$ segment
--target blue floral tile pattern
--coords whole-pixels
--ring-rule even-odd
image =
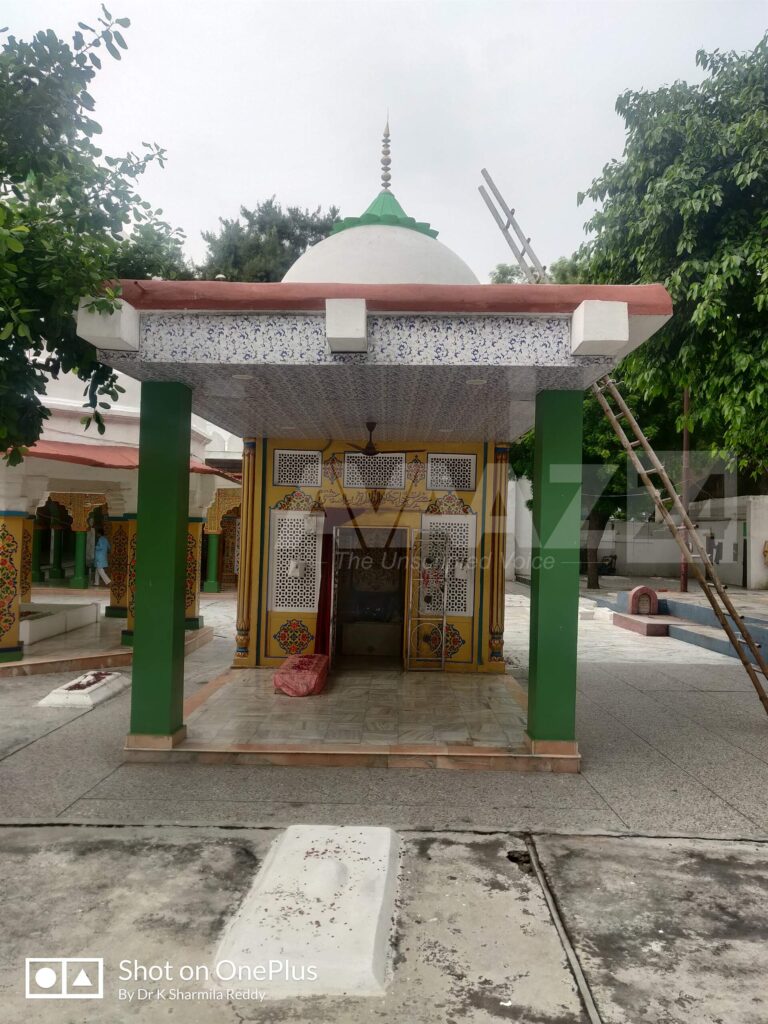
[[[143,361],[248,364],[329,365],[348,363],[367,365],[473,365],[576,366],[578,358],[570,354],[569,317],[472,316],[372,316],[368,318],[369,346],[368,354],[332,354],[325,339],[325,320],[323,314],[258,314],[157,313],[141,315],[141,357]]]

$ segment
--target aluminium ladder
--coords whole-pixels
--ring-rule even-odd
[[[725,632],[749,677],[767,714],[768,697],[761,678],[768,681],[768,665],[719,578],[715,567],[665,469],[625,402],[614,381],[608,375],[592,385],[592,390],[653,501],[705,594],[717,619]],[[658,488],[651,479],[651,474],[656,474],[661,485],[670,497],[673,509],[680,518],[680,526],[676,523]],[[650,461],[648,468],[642,463],[636,450],[639,446]],[[625,420],[635,439],[630,440],[620,418]],[[619,411],[615,412],[606,395],[610,396]],[[745,650],[745,646],[753,656],[755,664],[751,662]],[[686,540],[686,535],[690,540],[690,547]]]
[[[667,473],[610,376],[606,376],[591,386],[592,390],[641,478],[648,492],[705,594],[716,616],[748,675],[767,714],[768,698],[760,676],[768,682],[768,665],[741,617],[734,607],[698,534]],[[510,209],[487,170],[480,172],[498,205],[497,210],[484,186],[478,187],[481,195],[514,255],[524,277],[531,283],[544,283],[551,279],[531,247],[531,239],[525,236],[515,218],[515,209]],[[657,474],[661,485],[671,498],[674,511],[680,516],[681,525],[676,524],[658,489],[650,479],[650,474]],[[640,446],[651,463],[648,468],[643,465],[636,451]],[[630,440],[620,421],[623,416],[635,439]],[[607,392],[620,411],[617,416],[606,397]],[[755,664],[748,657],[745,646],[753,656]]]

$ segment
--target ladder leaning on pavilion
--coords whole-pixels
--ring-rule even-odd
[[[656,507],[705,594],[718,621],[721,625],[748,675],[767,714],[768,710],[768,697],[761,678],[768,682],[768,665],[719,578],[716,569],[667,473],[627,405],[613,380],[607,375],[592,386],[592,390],[644,484]],[[479,191],[513,253],[523,275],[529,283],[543,283],[549,280],[547,272],[532,249],[531,239],[525,236],[515,217],[515,210],[509,207],[487,171],[483,169],[481,173],[496,202],[496,207],[485,187],[481,184]],[[659,490],[650,478],[652,474],[657,476],[680,520],[678,525]],[[651,464],[647,468],[636,453],[638,448],[642,449]],[[621,422],[623,417],[635,439],[630,440]],[[617,415],[606,396],[611,398],[618,410]],[[747,651],[753,656],[755,662],[750,661]]]
[[[662,519],[667,526],[708,600],[714,613],[746,671],[767,714],[768,696],[761,680],[768,680],[768,665],[740,615],[735,608],[717,573],[716,569],[664,467],[627,405],[613,380],[608,375],[592,385],[592,390],[642,481]],[[638,447],[644,452],[650,464],[646,466],[637,454]],[[680,520],[678,525],[668,505],[669,501]],[[622,421],[623,418],[634,439],[630,440]],[[658,479],[660,488],[651,480],[652,475]],[[667,501],[662,496],[662,489],[667,492]],[[613,410],[609,397],[618,411]],[[754,665],[749,657],[750,653],[754,659]]]

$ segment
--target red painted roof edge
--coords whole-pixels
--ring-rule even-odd
[[[371,312],[493,313],[569,314],[586,299],[627,302],[630,315],[672,315],[672,301],[666,289],[660,284],[636,285],[559,285],[555,284],[483,285],[453,285],[297,283],[248,283],[217,281],[153,281],[121,280],[123,298],[138,310],[281,311],[305,311],[324,310],[325,298],[365,298]]]
[[[136,446],[39,440],[28,449],[27,456],[102,468],[135,470],[139,467],[139,450]],[[233,475],[205,464],[195,457],[190,456],[190,472],[208,475],[216,475],[239,483],[241,481]]]

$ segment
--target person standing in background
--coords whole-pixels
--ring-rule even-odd
[[[111,546],[102,529],[97,530],[97,537],[94,555],[94,565],[96,580],[101,579],[105,585],[109,586],[111,582],[105,571],[108,565],[108,559]]]

